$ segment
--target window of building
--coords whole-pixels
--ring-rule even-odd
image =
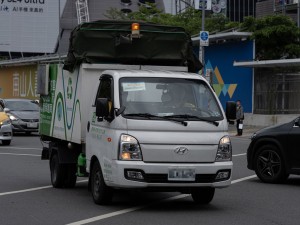
[[[288,72],[284,71],[280,72],[269,69],[257,69],[255,74],[254,97],[254,113],[261,114],[296,114],[300,113],[300,72]]]
[[[132,1],[130,0],[121,0],[121,4],[128,6],[132,4]]]
[[[133,11],[130,9],[125,8],[121,9],[121,13],[122,12],[125,14],[131,13]]]

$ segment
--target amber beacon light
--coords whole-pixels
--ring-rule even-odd
[[[138,23],[132,23],[131,28],[132,34],[132,38],[139,38],[140,36],[140,24]]]

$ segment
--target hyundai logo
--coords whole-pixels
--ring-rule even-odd
[[[178,147],[173,151],[176,153],[180,155],[184,155],[184,154],[188,153],[189,150],[185,147]]]

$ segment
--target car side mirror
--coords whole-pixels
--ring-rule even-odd
[[[232,101],[228,101],[227,103],[226,101],[226,116],[228,121],[235,120],[236,118],[236,103]]]
[[[104,118],[109,116],[109,103],[107,98],[98,98],[96,101],[96,117],[100,120],[98,121],[103,121],[103,117]]]

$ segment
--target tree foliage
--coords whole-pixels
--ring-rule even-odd
[[[253,32],[252,39],[255,39],[257,56],[255,58],[262,60],[285,58],[293,58],[300,57],[300,31],[295,22],[289,17],[281,14],[277,15],[272,15],[256,19],[252,17],[248,17],[244,18],[244,22],[241,24],[229,21],[224,15],[220,14],[217,15],[213,14],[205,16],[205,30],[215,33],[233,28],[238,28],[252,32]],[[129,20],[137,20],[160,24],[183,27],[191,35],[198,35],[202,28],[202,20],[201,11],[190,8],[179,14],[175,15],[164,13],[153,5],[150,4],[150,7],[140,6],[139,11],[125,14],[116,9],[110,9],[105,16],[110,19]]]
[[[138,20],[160,24],[166,25],[177,26],[183,27],[190,35],[197,35],[202,28],[202,12],[193,8],[189,8],[183,12],[179,14],[175,15],[164,13],[153,5],[150,4],[151,7],[140,6],[139,11],[125,14],[116,9],[111,9],[106,12],[106,17],[110,19],[127,20]],[[238,25],[235,23],[229,23],[228,19],[223,15],[208,15],[205,19],[205,30],[212,32],[216,32],[231,28]]]
[[[300,35],[300,31],[296,24],[290,17],[286,16],[279,14],[281,15],[272,15],[257,19],[250,17],[245,18],[242,27],[253,33],[251,38],[255,39],[256,45],[257,59],[264,60],[284,58],[295,58],[300,56],[300,43],[299,39]]]

